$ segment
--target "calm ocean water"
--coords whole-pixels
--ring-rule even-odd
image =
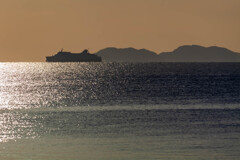
[[[240,63],[0,63],[0,160],[135,160],[154,160],[206,160],[236,160],[240,159]]]

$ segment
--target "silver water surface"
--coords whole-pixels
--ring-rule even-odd
[[[240,151],[240,82],[240,63],[215,63],[211,64],[191,63],[139,63],[135,64],[127,63],[0,63],[0,159],[22,160],[29,159],[37,160],[44,159],[50,160],[85,159],[189,159],[238,159]]]

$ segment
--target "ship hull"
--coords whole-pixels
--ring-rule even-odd
[[[56,55],[52,56],[47,56],[46,58],[46,62],[102,62],[102,58],[99,56],[92,54],[90,54],[86,52],[79,53],[63,52],[58,52]]]

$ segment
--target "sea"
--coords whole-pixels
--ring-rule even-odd
[[[104,63],[0,63],[0,160],[240,160],[240,63]]]

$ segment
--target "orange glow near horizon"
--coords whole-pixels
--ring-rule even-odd
[[[206,46],[218,46],[225,47],[233,51],[240,52],[240,21],[239,17],[240,13],[240,0],[139,0],[57,0],[0,0],[0,17],[1,21],[0,30],[0,61],[45,61],[45,56],[54,54],[62,48],[74,52],[79,52],[88,47],[92,53],[107,47],[120,47],[118,48],[133,47],[138,49],[145,48],[158,53],[165,51],[170,51],[181,45],[190,44],[196,44]]]

